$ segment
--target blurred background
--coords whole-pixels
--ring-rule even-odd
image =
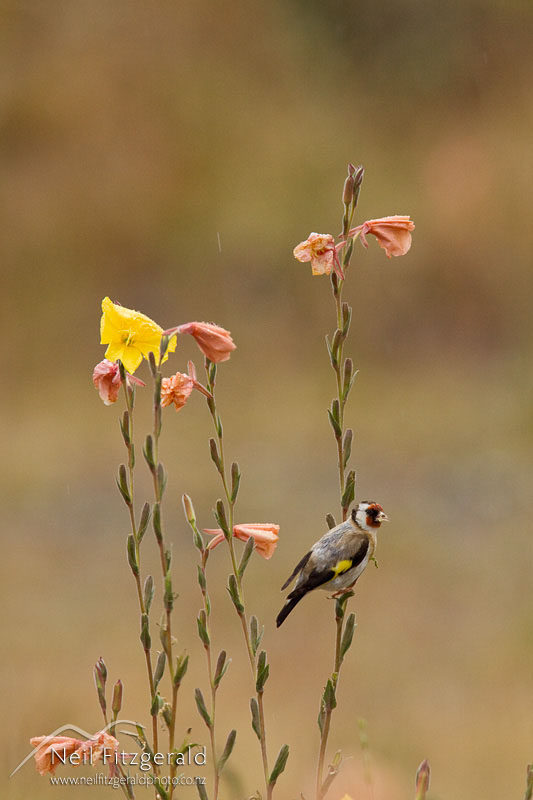
[[[101,727],[91,668],[100,655],[125,685],[124,716],[147,722],[145,679],[133,581],[124,557],[128,516],[114,484],[115,469],[125,456],[117,422],[121,407],[104,408],[91,384],[92,369],[105,353],[99,342],[100,301],[106,295],[169,326],[192,320],[212,320],[230,329],[239,348],[219,372],[218,393],[229,459],[238,459],[243,472],[237,521],[280,523],[280,543],[272,561],[255,558],[247,574],[247,605],[264,621],[272,674],[265,696],[271,760],[287,740],[292,753],[276,794],[280,800],[312,795],[318,738],[316,718],[320,693],[331,666],[334,632],[331,603],[315,592],[276,631],[273,620],[283,601],[278,589],[306,548],[325,530],[324,515],[337,507],[336,449],[325,412],[335,387],[323,340],[335,320],[329,283],[292,258],[292,248],[312,231],[339,233],[340,198],[348,160],[366,167],[357,220],[407,213],[417,222],[411,253],[389,261],[371,236],[369,251],[357,248],[345,294],[355,310],[348,349],[359,370],[346,421],[354,428],[358,497],[379,500],[393,521],[380,536],[377,571],[369,568],[356,587],[356,640],[345,664],[329,750],[351,756],[329,796],[389,800],[412,797],[416,766],[427,756],[433,768],[431,798],[499,800],[523,795],[526,764],[533,759],[533,623],[530,500],[532,476],[531,310],[533,66],[531,59],[533,8],[520,0],[458,0],[441,4],[412,0],[343,0],[128,2],[7,2],[2,4],[0,37],[2,271],[2,545],[3,645],[2,795],[13,799],[53,797],[73,790],[54,788],[29,764],[8,783],[7,775],[28,752],[28,740],[69,721],[93,732]],[[204,658],[195,631],[200,598],[195,581],[196,556],[179,501],[184,490],[193,497],[202,526],[209,527],[220,490],[207,448],[211,422],[199,394],[179,414],[166,410],[161,454],[170,475],[164,512],[167,535],[173,543],[179,642],[191,655],[178,728],[203,742],[206,732],[192,703],[193,689],[206,686]],[[238,726],[238,741],[226,773],[223,800],[244,800],[261,784],[259,750],[249,725],[247,671],[241,636],[225,588],[228,558],[222,547],[213,552],[211,578],[215,648],[225,647],[234,661],[221,689],[220,736]],[[167,362],[168,373],[203,362],[192,338]],[[367,787],[357,719],[366,719],[372,788]],[[138,431],[145,433],[149,425],[149,391],[139,394]],[[151,494],[139,460],[139,503]],[[151,535],[146,540],[146,565],[158,569]],[[91,798],[108,796],[110,789],[92,788]]]

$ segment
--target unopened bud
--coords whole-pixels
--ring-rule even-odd
[[[113,688],[112,705],[112,710],[114,715],[117,716],[121,709],[122,704],[123,688],[122,682],[118,679]]]
[[[185,493],[182,498],[183,505],[185,513],[187,519],[190,524],[194,524],[196,521],[195,513],[192,501],[190,497]]]
[[[415,800],[426,800],[426,794],[429,788],[430,778],[430,768],[428,760],[424,760],[420,765],[417,771],[416,778],[416,791]]]

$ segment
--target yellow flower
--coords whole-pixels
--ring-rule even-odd
[[[137,369],[141,362],[143,357],[148,358],[149,353],[153,352],[158,362],[161,337],[164,330],[148,317],[141,313],[114,303],[107,297],[102,301],[101,338],[101,344],[108,344],[105,356],[109,361],[114,362],[120,358],[127,372],[132,373]],[[167,353],[175,351],[178,337],[174,336],[170,339]],[[167,354],[163,360],[167,359]]]

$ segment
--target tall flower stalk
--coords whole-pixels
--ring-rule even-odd
[[[249,536],[239,562],[236,555],[234,541],[235,527],[234,512],[240,485],[241,476],[238,464],[233,461],[228,475],[225,456],[222,422],[217,408],[215,391],[217,370],[217,364],[206,358],[205,365],[207,380],[207,388],[210,394],[207,403],[213,422],[216,438],[211,438],[209,443],[211,456],[221,480],[225,499],[217,501],[215,515],[219,527],[227,543],[231,562],[231,573],[228,580],[228,591],[241,624],[253,681],[255,685],[255,695],[250,702],[253,730],[259,740],[265,787],[266,800],[271,800],[277,780],[285,768],[289,752],[288,746],[284,745],[279,752],[274,767],[270,771],[268,755],[265,717],[263,696],[270,669],[266,651],[259,649],[262,637],[257,618],[253,616],[249,617],[246,610],[243,582],[243,577],[254,547],[253,535]]]
[[[293,250],[298,261],[311,262],[313,275],[330,275],[331,285],[335,309],[336,327],[331,337],[325,337],[330,363],[335,375],[336,394],[327,411],[336,443],[341,521],[347,520],[350,507],[355,500],[356,474],[349,466],[352,450],[353,430],[345,426],[346,405],[356,376],[352,359],[344,356],[344,348],[349,332],[352,315],[352,308],[343,298],[343,292],[356,241],[359,237],[364,247],[368,247],[366,235],[373,234],[388,257],[402,255],[410,249],[411,230],[415,227],[408,216],[396,216],[366,221],[361,225],[352,227],[365,169],[349,164],[342,197],[343,207],[342,232],[337,243],[332,235],[313,233]],[[342,763],[338,753],[331,764],[326,778],[324,772],[332,715],[337,703],[336,698],[340,672],[344,657],[352,643],[356,622],[354,613],[347,614],[348,601],[355,594],[350,589],[335,599],[335,638],[333,668],[321,698],[318,720],[320,739],[317,763],[315,795],[316,800],[323,800]],[[330,529],[337,525],[334,516],[328,513],[326,520]]]

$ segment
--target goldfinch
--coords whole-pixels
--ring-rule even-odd
[[[318,540],[296,566],[293,572],[281,588],[283,592],[298,575],[295,588],[290,592],[285,603],[276,620],[278,628],[297,604],[307,593],[317,588],[336,593],[341,593],[352,588],[374,554],[377,542],[377,531],[383,522],[389,521],[380,504],[374,502],[364,501],[355,505],[348,519],[327,532]]]

